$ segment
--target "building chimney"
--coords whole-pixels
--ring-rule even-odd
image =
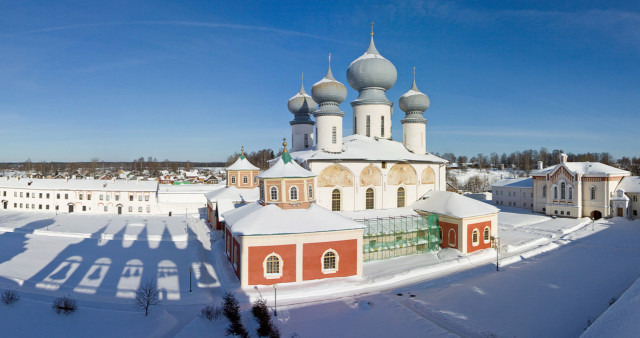
[[[563,163],[567,163],[567,161],[568,155],[564,153],[561,153],[560,156],[560,162]]]
[[[538,170],[542,170],[543,168],[543,161],[538,161]]]

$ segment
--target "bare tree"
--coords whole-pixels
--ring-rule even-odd
[[[149,308],[152,306],[159,304],[159,292],[157,288],[155,280],[147,281],[139,287],[136,293],[136,297],[134,302],[137,308],[141,310],[145,310],[145,316],[148,316]]]

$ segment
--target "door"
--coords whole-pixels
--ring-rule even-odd
[[[118,206],[118,214],[122,214],[122,206]]]
[[[619,217],[623,217],[623,208],[618,207],[617,210],[617,216]]]
[[[69,204],[68,207],[68,212],[71,213],[75,210],[74,209],[73,204]]]
[[[6,209],[7,209],[8,205],[8,201],[4,201],[3,204],[3,208]]]

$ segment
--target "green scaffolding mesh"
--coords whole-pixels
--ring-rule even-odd
[[[354,220],[367,226],[364,232],[363,245],[364,257],[364,261],[377,260],[422,253],[439,250],[439,245],[440,241],[439,234],[438,216],[434,214],[429,216],[417,215],[398,216],[381,218],[361,219]]]

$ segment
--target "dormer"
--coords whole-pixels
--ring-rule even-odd
[[[241,189],[252,189],[258,186],[258,176],[260,169],[249,162],[249,161],[244,154],[244,149],[242,146],[240,157],[230,166],[226,168],[227,176],[227,182],[226,186],[227,188],[232,186]]]

